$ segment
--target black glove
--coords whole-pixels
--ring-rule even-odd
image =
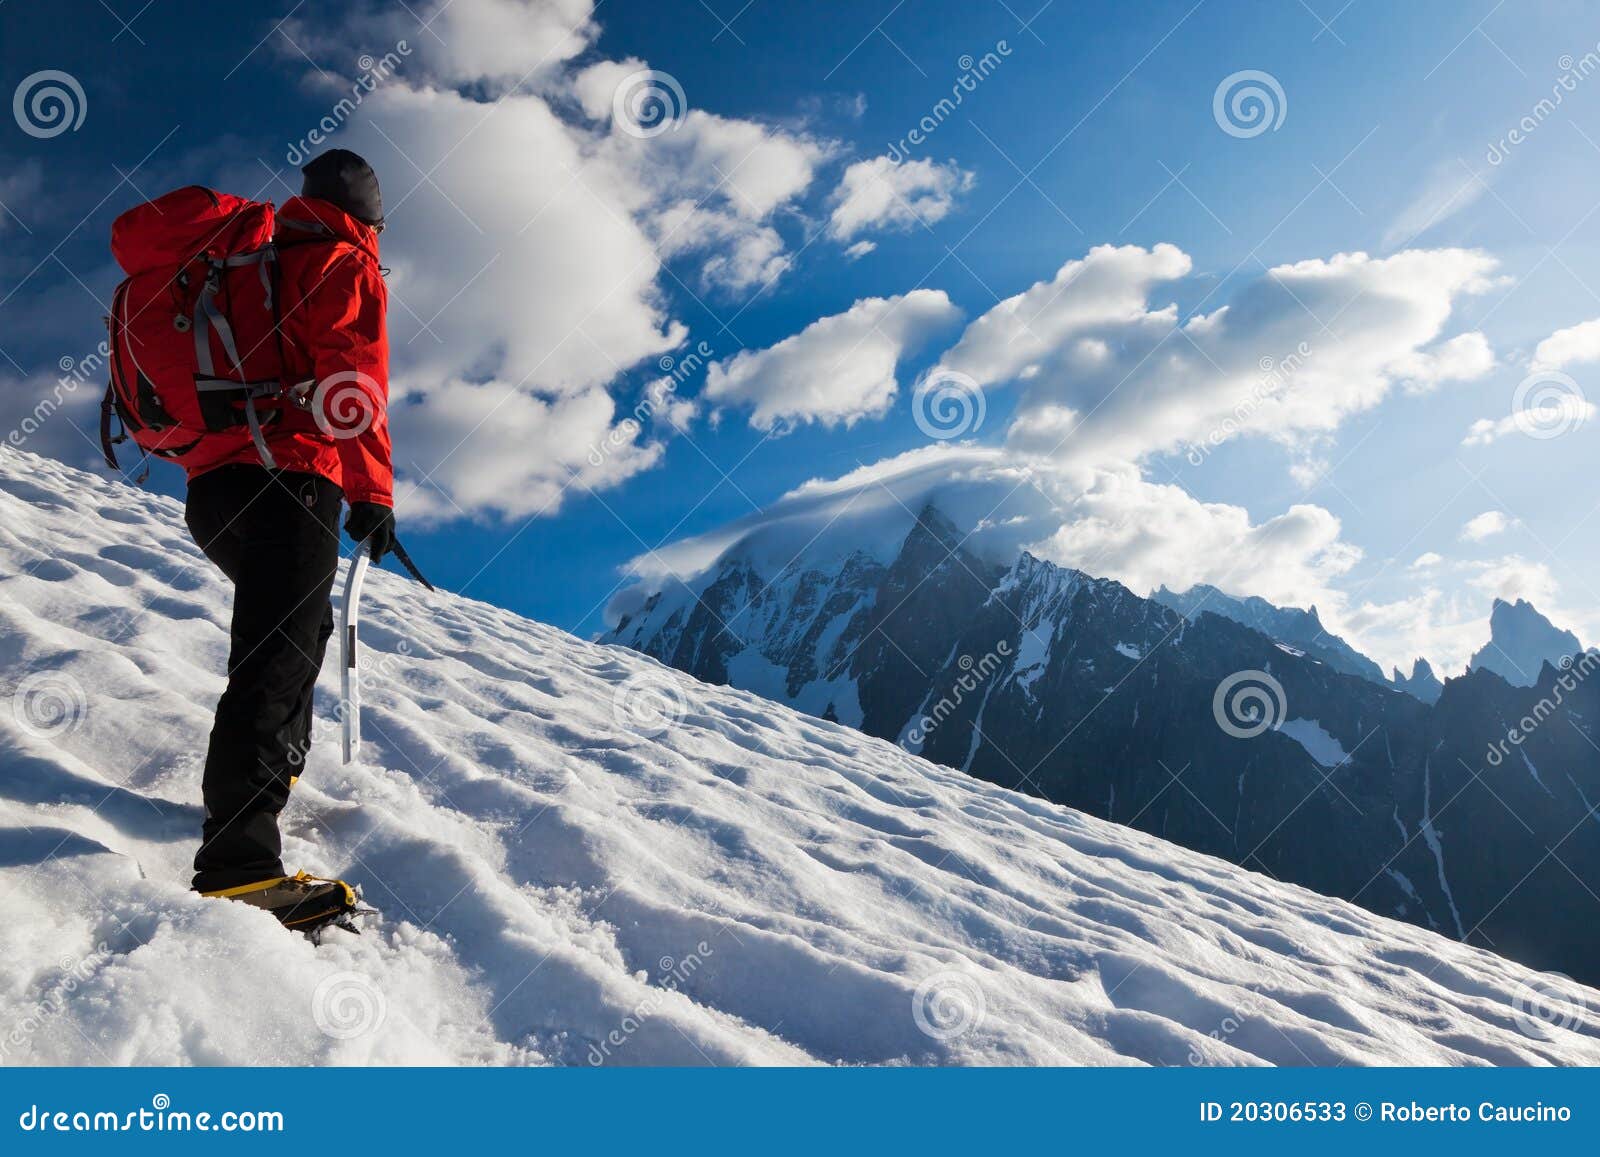
[[[371,502],[352,502],[344,527],[345,531],[355,542],[368,544],[372,561],[376,563],[393,550],[397,539],[394,513],[391,507]]]

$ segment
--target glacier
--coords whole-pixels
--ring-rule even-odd
[[[0,878],[0,1064],[891,1065],[1600,1064],[1600,993],[1440,936],[919,759],[892,744],[484,604],[374,572],[363,617],[364,758],[348,767],[338,761],[335,664],[328,662],[318,696],[319,738],[284,818],[286,862],[351,879],[380,911],[360,936],[332,931],[318,948],[254,909],[197,897],[185,888],[200,820],[198,777],[227,652],[228,587],[188,539],[179,504],[9,448],[0,450],[0,682],[12,709],[0,712]]]

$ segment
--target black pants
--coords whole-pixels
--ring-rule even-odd
[[[185,521],[198,545],[235,585],[227,685],[218,706],[203,775],[205,814],[202,845],[195,859],[194,888],[206,892],[284,875],[277,821],[309,744],[315,684],[334,625],[330,597],[339,555],[338,520],[343,491],[333,482],[312,474],[269,470],[256,465],[231,465],[200,476],[189,487]]]

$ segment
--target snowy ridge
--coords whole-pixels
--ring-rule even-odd
[[[199,814],[198,771],[226,652],[226,588],[186,537],[177,505],[6,449],[0,452],[0,690],[65,693],[66,724],[0,712],[0,910],[9,934],[0,962],[1,1063],[1218,1063],[1600,1063],[1600,994],[1426,932],[924,762],[885,742],[453,595],[429,596],[394,575],[374,574],[363,628],[367,669],[365,761],[339,767],[331,714],[338,673],[328,663],[318,708],[322,736],[284,818],[289,863],[350,877],[384,913],[364,937],[332,933],[319,950],[257,912],[184,891]],[[678,716],[664,729],[638,695]]]

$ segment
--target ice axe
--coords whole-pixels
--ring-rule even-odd
[[[349,765],[358,753],[360,744],[359,695],[359,680],[357,672],[357,639],[360,591],[370,562],[369,552],[363,549],[356,554],[348,568],[344,588],[340,627],[343,764]]]
[[[357,646],[360,594],[370,561],[370,549],[360,549],[352,560],[346,575],[339,628],[341,663],[341,691],[343,763],[348,765],[353,761],[360,748],[360,689],[357,665]],[[396,538],[392,546],[393,553],[406,569],[430,592],[436,588],[421,574]]]

